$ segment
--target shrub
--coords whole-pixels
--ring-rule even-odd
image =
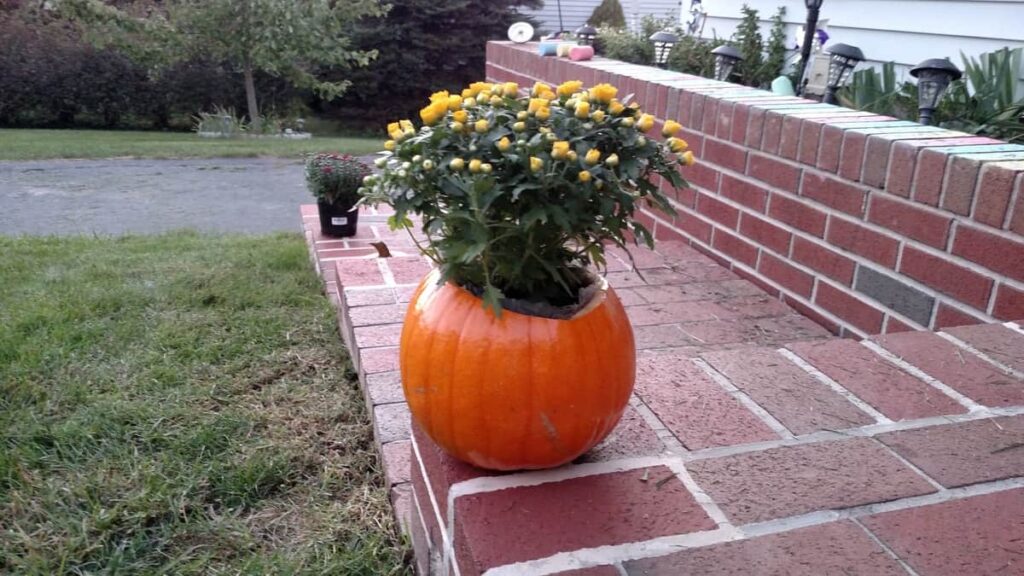
[[[594,10],[588,20],[589,24],[595,27],[624,28],[626,24],[623,8],[619,0],[603,0]]]
[[[357,191],[362,185],[363,179],[371,173],[370,167],[358,159],[348,154],[341,155],[334,153],[318,153],[307,158],[305,169],[305,174],[307,186],[312,194],[319,201],[334,205],[353,205],[360,199]]]
[[[624,246],[631,232],[636,241],[654,244],[650,231],[632,216],[644,204],[672,213],[671,204],[652,179],[656,173],[677,187],[685,186],[677,167],[694,162],[685,142],[673,137],[664,142],[643,136],[655,122],[632,103],[628,108],[615,99],[616,89],[606,84],[584,90],[580,81],[562,83],[556,90],[538,83],[529,98],[519,98],[515,83],[492,85],[478,81],[458,95],[438,91],[420,114],[425,126],[417,132],[408,120],[388,125],[390,154],[377,162],[383,174],[369,177],[364,195],[370,203],[389,203],[396,211],[390,222],[393,227],[411,227],[410,214],[422,216],[422,231],[430,238],[422,251],[438,265],[444,280],[451,280],[482,296],[486,305],[498,311],[503,297],[561,306],[576,303],[579,290],[589,284],[588,265],[603,265],[605,244]],[[664,135],[671,136],[680,126],[668,121]]]
[[[713,77],[715,60],[712,50],[726,43],[721,39],[706,40],[690,35],[684,35],[671,51],[667,64],[668,69],[694,75],[709,77]]]

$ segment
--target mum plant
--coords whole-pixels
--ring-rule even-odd
[[[458,94],[437,91],[420,113],[422,125],[418,130],[408,119],[389,124],[385,155],[376,161],[382,172],[366,179],[365,198],[370,203],[387,203],[396,210],[390,225],[399,228],[413,228],[412,215],[421,216],[421,229],[427,239],[419,247],[439,268],[441,281],[451,281],[482,297],[485,305],[500,313],[503,298],[561,307],[579,304],[581,290],[593,281],[587,269],[605,266],[604,248],[611,243],[624,248],[630,238],[653,247],[651,232],[633,216],[644,205],[672,214],[673,208],[654,178],[659,176],[675,187],[687,186],[678,169],[695,161],[685,141],[675,136],[682,126],[670,120],[661,128],[662,142],[651,135],[655,120],[627,98],[619,100],[616,87],[603,83],[585,90],[581,81],[572,81],[553,87],[537,82],[527,96],[521,96],[517,84],[476,82]]]
[[[359,191],[364,179],[369,176],[372,170],[367,164],[348,154],[326,153],[318,153],[307,157],[305,172],[307,186],[312,194],[317,198],[322,232],[329,235],[350,236],[355,234],[359,212],[353,210],[360,200]]]

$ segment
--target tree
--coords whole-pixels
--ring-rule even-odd
[[[229,62],[241,69],[243,74],[248,112],[254,130],[259,130],[260,117],[254,75],[258,71],[286,78],[295,86],[310,89],[326,101],[340,96],[350,85],[349,79],[324,80],[316,74],[323,67],[345,70],[368,64],[378,54],[375,49],[355,50],[350,43],[353,24],[361,19],[384,16],[388,9],[377,0],[166,0],[158,4],[145,1],[107,3],[101,0],[63,0],[57,5],[61,11],[82,24],[93,42],[100,46],[111,46],[152,65],[162,66],[197,57]]]
[[[626,24],[623,8],[619,0],[603,0],[594,10],[587,22],[595,27],[604,26],[612,28],[624,28]]]
[[[758,87],[760,83],[758,75],[762,68],[764,46],[759,24],[758,11],[744,4],[741,9],[743,17],[735,33],[733,40],[738,47],[744,59],[737,64],[737,70],[745,85]]]

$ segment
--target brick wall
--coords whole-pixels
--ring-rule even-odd
[[[490,41],[487,48],[487,75],[490,80],[557,83],[578,78],[587,84],[611,82],[660,119],[678,119],[687,127],[684,134],[701,163],[684,171],[694,188],[678,191],[667,189],[679,213],[674,219],[648,212],[642,215],[659,239],[683,239],[833,331],[856,336],[1023,318],[1024,305],[1024,146],[889,118],[678,73],[602,59],[582,63],[537,55],[535,46]]]

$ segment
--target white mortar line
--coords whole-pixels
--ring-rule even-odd
[[[964,341],[952,335],[945,332],[939,332],[938,336],[969,352],[996,367],[1005,373],[1019,379],[1024,379],[1024,374],[1016,369],[1001,362],[993,358]]]
[[[923,470],[893,449],[888,445],[872,436],[871,440],[892,456],[914,472],[920,477],[927,482],[938,492],[944,492],[946,488],[931,477]]]
[[[622,565],[617,563],[617,564],[613,565],[619,574],[619,576],[629,576],[625,569]]]
[[[996,481],[976,484],[921,496],[915,496],[884,502],[834,510],[825,510],[749,524],[737,528],[723,527],[715,530],[661,537],[643,541],[581,549],[555,554],[548,557],[495,567],[485,571],[484,576],[518,576],[523,574],[540,575],[556,574],[563,571],[656,557],[691,548],[699,548],[727,542],[787,532],[798,529],[826,524],[840,520],[855,520],[865,516],[952,501],[1024,487],[1024,476]]]
[[[858,408],[869,415],[879,424],[884,424],[893,422],[892,420],[834,380],[829,377],[799,356],[793,352],[785,348],[778,348],[777,352],[795,364],[810,375],[844,397]]]
[[[902,369],[930,385],[951,398],[962,406],[973,412],[983,409],[981,405],[913,365],[870,340],[862,340],[861,344]]]
[[[454,561],[454,550],[452,542],[449,536],[447,524],[442,520],[436,498],[428,475],[422,460],[421,453],[416,440],[415,435],[410,435],[410,439],[416,461],[419,466],[435,517],[442,536],[443,546],[442,556],[443,558],[443,574],[450,574],[449,566],[456,576],[461,576],[457,561],[450,564],[450,558]],[[429,530],[427,534],[429,540]]]
[[[901,558],[884,542],[873,533],[857,518],[853,518],[849,520],[857,525],[873,542],[881,548],[904,569],[905,572],[911,576],[921,576]]]
[[[1002,325],[1024,336],[1024,327],[1014,322],[1006,322]]]
[[[772,430],[783,438],[790,439],[795,438],[794,434],[773,416],[741,390],[734,385],[722,374],[701,358],[695,358],[691,361],[732,396],[753,413]]]
[[[674,454],[682,454],[690,452],[685,447],[648,406],[636,394],[632,395],[629,403],[645,422],[650,426],[665,448],[670,452]]]
[[[668,466],[675,474],[693,497],[697,503],[712,520],[721,528],[726,528],[730,529],[734,527],[725,514],[714,500],[700,487],[681,461],[677,461],[669,464]]]
[[[395,279],[387,263],[387,258],[376,258],[376,264],[385,282],[385,285],[389,287],[394,287],[396,283]]]

